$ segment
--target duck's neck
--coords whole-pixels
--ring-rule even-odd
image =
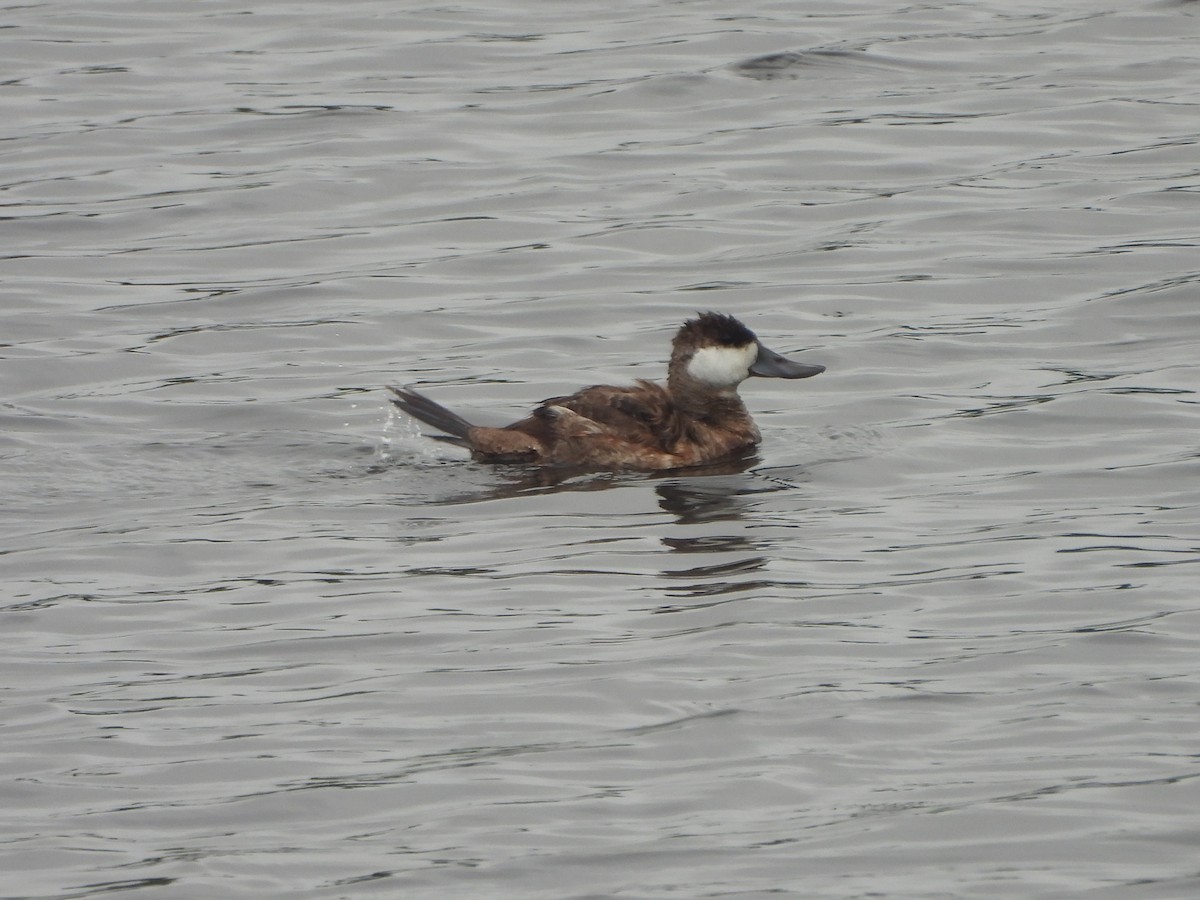
[[[685,416],[696,420],[723,423],[735,422],[747,419],[749,415],[743,402],[734,387],[719,389],[674,371],[668,379],[668,389],[676,409]]]

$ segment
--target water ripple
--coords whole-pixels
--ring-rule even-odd
[[[261,4],[190,9],[105,0],[9,8],[0,189],[3,550],[5,801],[0,861],[12,897],[79,897],[144,890],[202,896],[713,896],[995,896],[1191,896],[1195,882],[1195,695],[1200,624],[1192,566],[1200,557],[1196,427],[1196,17],[1194,3],[889,5],[857,0],[830,9],[435,5],[352,0],[330,18]],[[584,384],[660,377],[671,331],[699,305],[741,315],[774,347],[818,353],[828,373],[804,386],[754,379],[742,391],[765,436],[756,454],[721,467],[652,476],[487,467],[427,438],[387,404],[380,385],[413,380],[480,422],[509,422],[541,399]]]

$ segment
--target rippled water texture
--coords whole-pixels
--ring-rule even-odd
[[[1200,428],[1200,2],[663,2],[470,4],[67,1],[10,6],[0,13],[0,477],[4,591],[0,599],[0,898],[162,897],[331,898],[1188,898],[1200,896]],[[744,466],[690,474],[552,477],[471,463],[386,406],[382,385],[410,382],[471,418],[494,423],[579,384],[660,377],[671,331],[695,309],[739,315],[772,347],[829,369],[807,382],[751,381],[743,392],[765,436],[759,456]]]

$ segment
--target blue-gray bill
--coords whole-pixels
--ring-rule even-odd
[[[766,347],[760,342],[758,346],[758,355],[756,360],[750,367],[750,374],[755,376],[794,379],[812,377],[825,371],[825,367],[820,365],[806,365],[790,360]]]

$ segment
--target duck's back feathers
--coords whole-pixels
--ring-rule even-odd
[[[622,440],[644,445],[669,452],[678,437],[679,429],[678,415],[667,389],[653,382],[640,379],[634,386],[622,387],[596,385],[583,389],[570,396],[558,397],[544,401],[539,411],[556,408],[565,409],[594,423],[604,430],[620,436]]]

